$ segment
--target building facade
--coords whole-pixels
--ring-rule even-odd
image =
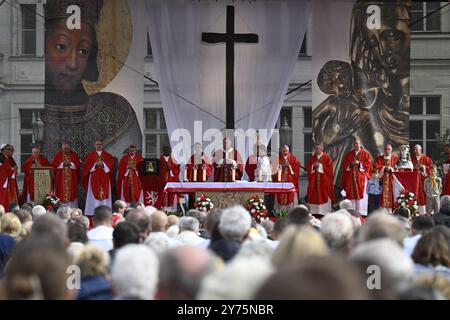
[[[44,106],[44,42],[45,0],[0,1],[0,143],[9,143],[15,146],[15,158],[19,166],[31,153],[31,146],[34,141],[32,124],[39,112]],[[412,21],[422,20],[412,26],[413,31],[411,49],[411,89],[410,144],[422,144],[425,153],[435,158],[439,156],[437,145],[437,136],[444,134],[450,126],[450,7],[447,7],[428,17],[424,16],[444,5],[444,2],[412,2]],[[312,154],[311,83],[311,36],[308,30],[293,73],[289,88],[291,90],[303,84],[309,83],[287,95],[276,127],[284,134],[284,142],[292,145],[292,151],[304,165]],[[158,157],[163,146],[168,144],[168,137],[158,87],[145,79],[144,104],[143,113],[138,115],[140,123],[143,123],[143,154],[147,157]],[[155,71],[151,53],[151,46],[148,42],[144,73],[147,77],[155,78]],[[305,194],[305,188],[301,189],[301,194]]]

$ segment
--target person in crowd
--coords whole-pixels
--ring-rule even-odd
[[[340,211],[335,212],[328,215],[322,219],[321,227],[320,231],[327,244],[329,249],[333,251],[337,251],[345,254],[349,253],[351,240],[353,236],[355,229],[352,219],[350,215],[345,213],[340,210]]]
[[[79,300],[112,300],[112,292],[111,283],[107,280],[107,276],[109,263],[109,255],[101,248],[95,245],[87,244],[77,253],[74,260],[74,264],[80,268],[81,274],[80,290],[78,291],[76,299]]]
[[[68,239],[67,226],[60,218],[53,214],[45,214],[34,221],[29,238],[27,238],[31,241],[39,240],[41,238],[45,238],[51,236],[54,242],[63,247],[67,247],[71,241]]]
[[[126,208],[127,207],[125,202],[121,200],[117,200],[113,203],[112,208],[113,215],[112,218],[112,227],[115,227],[118,222],[124,220],[124,212]]]
[[[208,234],[206,230],[205,229],[205,221],[208,214],[206,212],[194,209],[190,209],[186,214],[186,216],[189,216],[195,218],[199,221],[199,233],[198,231],[199,236],[205,239],[209,238],[208,237]]]
[[[151,231],[150,235],[146,238],[150,237],[152,238],[156,237],[160,237],[166,239],[167,241],[168,248],[171,248],[176,247],[182,245],[180,244],[182,243],[175,239],[168,236],[166,232],[168,227],[168,218],[166,214],[161,211],[157,211],[152,214],[151,223]]]
[[[218,228],[223,238],[212,242],[208,248],[221,258],[226,262],[230,261],[236,254],[239,250],[242,243],[247,237],[251,227],[251,217],[247,210],[246,210],[241,206],[237,205],[223,210],[219,222]]]
[[[19,209],[20,210],[16,210],[14,213],[19,219],[22,225],[33,220],[32,217],[31,212],[30,214],[27,210]]]
[[[411,256],[416,264],[416,273],[443,273],[445,276],[450,277],[450,230],[444,226],[437,226],[424,233],[417,243]]]
[[[381,238],[388,238],[395,242],[402,247],[404,239],[407,235],[407,232],[403,226],[398,219],[393,216],[383,212],[374,212],[361,227],[358,231],[357,239],[356,239],[358,243],[368,242],[368,241]]]
[[[66,205],[60,205],[57,210],[56,213],[59,218],[65,223],[67,223],[71,218],[71,212],[72,210],[70,206]]]
[[[288,265],[281,269],[279,269],[267,279],[255,294],[254,299],[261,300],[352,300],[369,299],[370,296],[365,286],[366,281],[358,271],[357,267],[343,258],[335,255],[336,256],[314,256],[306,257],[296,264],[292,265]]]
[[[15,238],[8,235],[0,232],[0,280],[3,276],[4,269],[12,252],[15,247],[16,243]]]
[[[312,226],[307,225],[303,226],[288,226],[281,236],[280,241],[272,257],[272,262],[275,267],[280,267],[284,265],[292,265],[297,263],[306,257],[313,255],[323,256],[328,254],[328,249],[326,244],[320,233],[315,230]]]
[[[77,220],[72,220],[67,223],[68,236],[70,243],[69,247],[67,249],[69,254],[73,258],[80,252],[89,241],[87,235],[87,229],[81,221]]]
[[[88,217],[83,215],[83,216],[80,217],[80,221],[86,228],[86,230],[90,230],[91,228],[91,223]]]
[[[32,210],[32,214],[33,220],[35,220],[42,216],[46,214],[46,209],[41,205],[36,205]]]
[[[114,228],[113,235],[113,249],[109,251],[110,259],[111,257],[111,263],[114,259],[115,255],[118,250],[128,244],[136,244],[140,243],[140,232],[139,228],[134,222],[125,221],[120,223]]]
[[[200,225],[199,221],[195,218],[186,216],[180,218],[179,222],[180,232],[175,239],[181,243],[185,245],[189,245],[200,246],[205,239],[199,236],[199,225]]]
[[[411,227],[410,237],[404,239],[404,244],[403,246],[406,253],[410,256],[414,250],[415,247],[418,241],[424,233],[430,230],[434,227],[434,221],[430,217],[424,216],[418,216],[413,219]]]
[[[441,197],[440,205],[440,209],[438,213],[433,215],[433,220],[435,221],[436,225],[444,225],[448,227],[450,227],[450,197],[449,195],[445,195]]]
[[[437,175],[437,166],[433,164],[430,167],[429,172],[429,176],[426,177],[424,181],[424,189],[426,197],[426,213],[430,215],[434,213],[438,213],[440,209],[440,196],[442,192],[442,183],[441,179]]]
[[[90,216],[94,215],[95,208],[101,205],[111,207],[112,203],[112,193],[113,175],[115,164],[113,156],[104,150],[103,142],[98,139],[95,143],[95,150],[87,154],[84,161],[83,170],[83,186],[86,193],[86,200],[85,215]]]
[[[51,165],[54,167],[54,177],[55,195],[59,198],[61,203],[65,204],[71,208],[75,208],[78,207],[78,190],[81,162],[76,152],[71,147],[70,142],[66,141],[62,143],[62,148],[55,156]]]
[[[83,213],[81,209],[79,208],[71,208],[70,219],[73,220],[77,220],[81,219],[81,218],[83,215]]]
[[[20,206],[16,203],[10,203],[8,207],[8,212],[13,213],[19,210],[20,210]]]
[[[113,249],[113,238],[112,234],[114,229],[111,226],[112,212],[110,208],[106,206],[102,205],[95,208],[94,213],[93,222],[94,228],[88,231],[87,235],[90,243],[96,245],[100,247],[107,252]]]
[[[169,225],[166,233],[170,238],[174,238],[179,234],[180,230],[178,225],[179,221],[179,219],[176,215],[172,214],[170,215],[168,215],[168,223]]]
[[[0,205],[0,219],[2,215],[3,216],[6,212],[5,207],[2,205]]]
[[[138,244],[128,244],[117,251],[111,270],[111,274],[115,298],[125,300],[130,299],[149,300],[153,300],[157,289],[159,270],[159,262],[155,253],[146,246]]]
[[[143,210],[135,209],[134,209],[128,213],[126,217],[126,221],[131,222],[135,224],[139,227],[140,233],[140,239],[139,243],[143,243],[149,234],[151,230],[151,225],[149,216],[145,214]]]
[[[160,268],[158,289],[157,297],[162,300],[194,300],[196,297],[203,279],[208,275],[215,271],[217,262],[215,257],[208,251],[195,246],[186,245],[172,249],[163,254],[160,261]]]
[[[18,244],[12,253],[9,262],[5,268],[2,288],[6,299],[15,300],[54,300],[73,299],[76,293],[67,286],[69,274],[67,272],[70,263],[70,259],[64,247],[54,235],[47,234],[42,236],[29,239]],[[40,218],[36,223],[43,220]]]
[[[31,215],[32,213],[33,205],[29,203],[24,203],[20,206],[21,210],[24,210],[30,213]]]
[[[22,225],[18,217],[13,213],[7,213],[0,218],[0,233],[8,235],[16,239],[20,236],[21,232]]]
[[[300,225],[309,224],[310,222],[310,217],[308,209],[304,206],[298,206],[289,212],[287,217],[289,224],[294,225]]]
[[[198,300],[248,300],[253,299],[255,294],[263,284],[274,272],[273,266],[267,261],[260,257],[237,257],[218,271],[212,273],[205,277],[200,287],[197,297]],[[227,209],[223,211],[226,214]]]
[[[267,238],[271,240],[272,240],[271,235],[272,234],[275,222],[271,220],[268,219],[261,222],[261,225],[264,229],[267,235]]]
[[[280,218],[275,222],[274,227],[271,233],[270,232],[270,236],[272,240],[271,244],[273,248],[275,250],[279,243],[279,240],[286,227],[289,225],[288,219],[286,218]]]

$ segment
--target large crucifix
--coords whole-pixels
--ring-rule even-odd
[[[234,10],[234,6],[227,6],[227,10],[226,33],[202,33],[202,41],[208,43],[226,43],[226,129],[235,129],[234,108],[234,43],[258,43],[258,34],[238,34],[234,33],[234,23],[235,19]]]

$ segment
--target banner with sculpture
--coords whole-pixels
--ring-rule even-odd
[[[136,70],[143,70],[144,64],[146,29],[143,2],[138,0],[48,0],[46,5],[45,36],[45,105],[43,120],[45,129],[44,138],[44,153],[51,159],[61,146],[61,142],[68,141],[82,159],[92,149],[96,140],[102,140],[109,152],[116,156],[120,156],[125,146],[134,143],[141,150],[142,138],[140,126],[136,113],[142,113],[144,78]]]
[[[312,35],[313,43],[312,72],[313,86],[312,90],[313,110],[313,140],[317,143],[324,142],[325,150],[333,159],[335,173],[335,184],[340,185],[343,156],[353,148],[352,137],[359,137],[363,146],[374,158],[383,153],[384,146],[389,143],[395,148],[401,145],[409,144],[409,92],[410,70],[410,1],[337,1],[312,1]]]

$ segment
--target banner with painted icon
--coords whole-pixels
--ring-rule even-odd
[[[144,2],[137,0],[47,0],[45,20],[45,107],[43,121],[45,126],[44,143],[44,153],[51,159],[60,148],[62,142],[68,141],[81,159],[94,148],[95,140],[102,140],[106,150],[118,158],[131,143],[142,149],[141,117],[137,117],[143,110],[144,77],[137,70],[144,70],[144,64],[146,32]]]
[[[384,146],[389,143],[395,148],[409,143],[410,57],[410,41],[411,37],[410,24],[411,1],[340,1],[324,0],[312,2],[312,64],[313,140],[317,143],[324,143],[325,151],[333,158],[335,174],[335,184],[340,185],[342,172],[342,162],[345,154],[353,149],[353,137],[359,137],[363,146],[374,158],[383,153]]]

